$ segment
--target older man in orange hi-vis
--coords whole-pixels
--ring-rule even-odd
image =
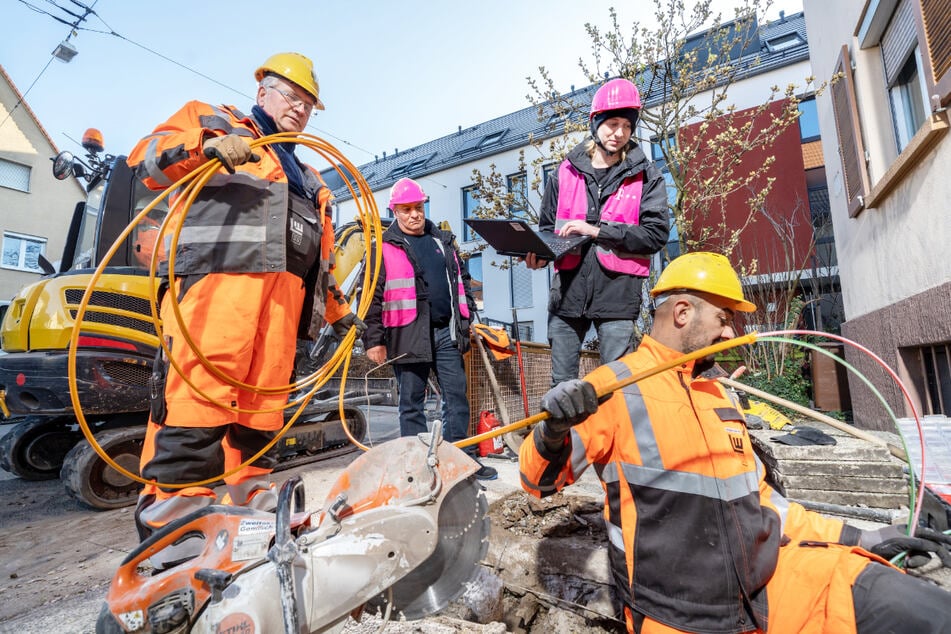
[[[538,424],[519,449],[522,486],[534,496],[548,496],[576,481],[589,466],[593,466],[605,490],[604,516],[613,580],[623,605],[628,631],[643,634],[683,632],[724,633],[818,633],[951,632],[951,594],[919,578],[902,573],[885,560],[904,550],[937,552],[946,565],[951,562],[946,549],[951,537],[920,527],[916,538],[904,536],[899,525],[865,531],[809,511],[781,496],[765,482],[765,469],[753,451],[743,415],[718,381],[702,376],[713,360],[688,361],[601,397],[597,396],[626,379],[735,335],[732,325],[735,311],[752,312],[756,307],[744,299],[741,282],[725,256],[698,251],[676,258],[662,273],[651,292],[654,303],[654,325],[637,350],[580,378],[561,383],[545,394],[540,405],[551,417]]]
[[[273,133],[303,131],[314,111],[324,109],[311,59],[297,53],[275,53],[253,73],[259,85],[250,115],[228,106],[191,101],[137,144],[127,160],[149,189],[164,189],[213,158],[223,165],[200,192],[183,222],[174,262],[175,288],[168,290],[162,303],[165,340],[176,363],[207,399],[194,392],[161,354],[155,363],[150,420],[141,461],[142,477],[157,483],[186,484],[206,480],[238,466],[263,448],[282,426],[287,395],[261,393],[232,386],[207,370],[187,344],[168,301],[172,292],[179,301],[184,328],[205,357],[228,377],[250,386],[279,387],[291,381],[297,337],[315,338],[326,321],[341,335],[354,326],[359,336],[365,326],[352,312],[332,277],[333,229],[328,202],[332,196],[314,169],[298,160],[293,143],[263,145],[252,152],[248,142]],[[141,538],[169,522],[217,500],[209,487],[166,488],[150,484],[142,491],[135,515]],[[225,479],[229,491],[222,501],[270,511],[277,501],[268,477],[275,463],[267,455]],[[183,557],[193,553],[194,545],[181,548]]]

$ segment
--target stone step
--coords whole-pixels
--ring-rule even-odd
[[[785,494],[785,498],[793,500],[804,500],[842,505],[865,506],[880,509],[897,509],[903,506],[907,507],[909,503],[909,498],[907,494],[897,494],[841,491],[798,489],[788,489]]]
[[[751,439],[762,458],[773,458],[777,460],[812,460],[878,462],[891,462],[891,455],[886,447],[864,440],[846,435],[838,436],[833,435],[837,441],[835,445],[818,445],[792,446],[772,441],[775,438],[783,435],[787,432],[772,430],[750,430]]]
[[[844,475],[787,475],[783,473],[773,473],[771,481],[780,486],[785,490],[798,489],[884,493],[907,494],[908,484],[904,478],[887,478],[859,477]]]
[[[894,479],[906,481],[906,477],[900,463],[896,462],[864,461],[797,460],[787,460],[765,459],[761,458],[771,473],[780,473],[786,476],[844,476],[868,478]]]

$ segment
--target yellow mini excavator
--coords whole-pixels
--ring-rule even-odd
[[[54,175],[61,180],[72,177],[86,181],[87,199],[76,204],[61,260],[56,266],[41,256],[44,277],[22,289],[12,300],[0,327],[0,408],[3,424],[12,426],[0,439],[0,467],[24,480],[61,478],[68,492],[83,503],[102,510],[133,504],[140,485],[111,468],[83,438],[70,398],[67,366],[68,348],[82,298],[93,273],[123,230],[157,196],[136,178],[123,157],[104,154],[101,133],[91,128],[84,136],[85,160],[63,151],[53,160]],[[156,206],[131,234],[109,262],[90,297],[81,325],[76,354],[76,381],[83,413],[103,449],[122,467],[136,474],[149,408],[149,380],[158,342],[151,315],[149,269],[153,245],[168,208]],[[339,421],[337,392],[318,391],[288,435],[275,447],[280,469],[354,450]],[[335,273],[342,284],[364,255],[363,234],[355,221],[338,227],[336,253],[339,265]],[[366,419],[354,402],[389,403],[392,397],[382,389],[368,396],[356,388],[345,396],[345,416],[351,432],[359,441],[366,432]],[[305,358],[304,367],[316,367],[318,360]],[[299,345],[299,354],[307,355],[313,347]]]

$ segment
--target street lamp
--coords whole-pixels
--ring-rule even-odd
[[[66,40],[63,40],[52,53],[54,57],[65,63],[70,62],[78,53],[76,48]]]

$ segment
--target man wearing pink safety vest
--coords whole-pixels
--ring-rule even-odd
[[[577,254],[569,253],[555,262],[549,301],[548,337],[551,344],[552,368],[552,385],[578,377],[580,350],[589,328],[594,325],[598,335],[601,363],[608,363],[631,351],[634,337],[634,327],[640,311],[642,281],[649,275],[650,257],[665,245],[669,232],[666,186],[662,174],[652,165],[634,139],[633,135],[641,104],[637,88],[629,80],[617,78],[608,82],[597,91],[591,103],[590,122],[591,138],[573,148],[547,183],[542,202],[539,228],[565,235],[590,235],[593,239]],[[529,253],[525,261],[530,269],[543,268],[548,262]]]
[[[373,301],[366,316],[367,329],[363,337],[369,359],[379,365],[391,359],[398,384],[401,437],[428,432],[424,404],[426,384],[431,371],[435,373],[443,401],[443,437],[452,443],[467,437],[470,415],[463,356],[470,346],[470,324],[475,305],[469,285],[469,276],[455,247],[453,234],[440,229],[425,217],[426,194],[418,183],[407,177],[393,184],[388,205],[396,220],[383,234],[383,259]],[[495,479],[498,473],[491,467],[482,465],[476,476],[481,479]],[[476,460],[475,446],[465,449]]]

